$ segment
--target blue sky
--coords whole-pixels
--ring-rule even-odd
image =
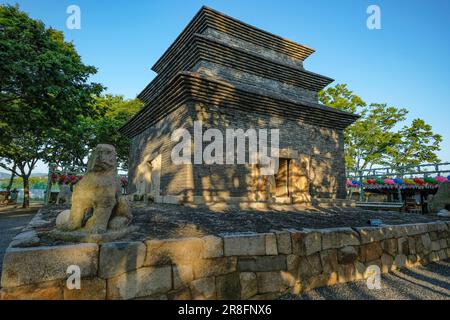
[[[133,0],[95,0],[41,0],[5,1],[0,3],[16,3],[32,17],[42,20],[45,24],[64,31],[67,39],[73,41],[84,62],[98,67],[98,74],[92,78],[108,87],[108,92],[134,98],[155,75],[149,68],[173,41],[203,4],[209,6],[255,26],[313,48],[317,51],[304,62],[307,69],[334,78],[336,83],[347,83],[350,88],[367,102],[378,102],[406,108],[410,111],[409,120],[420,117],[433,126],[434,131],[444,136],[440,158],[444,161],[450,161],[450,108],[448,96],[450,92],[450,1],[401,1],[327,0],[317,1],[226,0],[209,1],[185,0]],[[371,3],[381,7],[381,30],[369,30],[366,26],[367,8]],[[67,7],[73,4],[81,8],[81,30],[66,29]],[[36,171],[45,171],[45,166],[40,164]]]

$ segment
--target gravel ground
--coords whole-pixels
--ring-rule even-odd
[[[405,269],[388,274],[382,275],[381,284],[381,289],[368,289],[365,281],[361,281],[345,284],[340,284],[330,287],[318,288],[298,296],[290,295],[285,295],[280,299],[291,300],[395,300],[450,300],[450,259],[433,263],[420,267],[412,269]]]
[[[2,207],[0,210],[0,273],[1,275],[2,263],[4,254],[12,239],[16,234],[20,232],[23,227],[27,225],[36,212],[40,207],[34,207],[27,209],[16,208],[8,207]]]
[[[164,204],[150,204],[146,206],[133,206],[133,225],[138,227],[137,231],[127,236],[122,240],[141,240],[151,238],[162,238],[199,237],[206,235],[234,232],[268,232],[272,230],[313,228],[348,227],[368,226],[368,219],[375,218],[381,219],[383,223],[389,225],[425,222],[450,219],[429,215],[364,210],[357,208],[316,208],[304,209],[300,211],[276,210],[259,211],[251,210],[230,209],[219,211],[213,211],[206,208],[195,208],[184,206]],[[46,239],[45,232],[54,228],[54,222],[57,214],[69,206],[53,205],[41,210],[44,219],[49,221],[49,225],[43,225],[38,231],[42,235],[41,239],[43,244],[54,245],[50,239]]]

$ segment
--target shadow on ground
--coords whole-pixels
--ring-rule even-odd
[[[296,300],[376,300],[380,299],[389,300],[393,299],[404,300],[450,300],[450,259],[433,263],[420,267],[412,269],[405,269],[388,274],[382,275],[381,284],[381,289],[377,290],[368,288],[365,281],[361,281],[320,288],[307,292],[297,296],[289,294],[282,297],[281,299]]]

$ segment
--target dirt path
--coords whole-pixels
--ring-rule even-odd
[[[4,207],[0,207],[0,273],[1,275],[2,263],[4,254],[11,240],[31,219],[37,211],[41,206],[32,205],[32,207],[25,209],[18,207],[10,206]]]

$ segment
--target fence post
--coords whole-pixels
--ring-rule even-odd
[[[49,164],[48,177],[47,185],[44,200],[44,205],[48,205],[50,197],[52,184],[51,177],[55,169],[55,167],[53,164]]]

